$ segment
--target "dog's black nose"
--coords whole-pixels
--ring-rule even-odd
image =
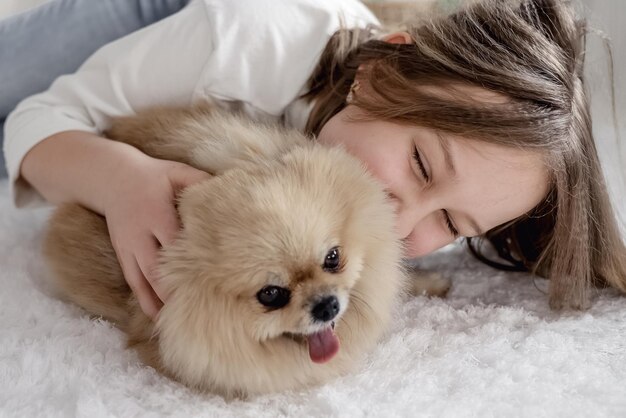
[[[317,320],[325,322],[332,320],[339,313],[340,305],[338,299],[334,296],[330,296],[325,298],[314,306],[312,310],[312,316]]]

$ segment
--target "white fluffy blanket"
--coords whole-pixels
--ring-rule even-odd
[[[225,402],[221,397],[197,394],[141,365],[135,353],[125,349],[122,334],[106,322],[89,320],[81,310],[52,298],[44,283],[47,273],[41,259],[39,245],[47,210],[18,212],[10,207],[6,181],[0,183],[0,416],[13,417],[57,416],[104,417],[158,416],[257,417],[295,416],[332,417],[626,417],[626,300],[609,291],[602,291],[592,309],[583,313],[558,315],[548,311],[544,280],[533,280],[522,274],[500,273],[476,262],[461,248],[451,247],[428,258],[424,264],[441,269],[453,278],[455,286],[446,300],[415,298],[401,306],[398,321],[358,372],[316,389],[265,396],[248,401]]]

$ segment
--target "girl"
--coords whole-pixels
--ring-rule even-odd
[[[322,143],[340,145],[359,158],[386,187],[397,208],[397,229],[406,244],[407,256],[421,256],[465,236],[471,250],[486,263],[475,238],[488,240],[510,264],[503,268],[531,271],[551,279],[550,302],[554,308],[587,306],[592,285],[611,285],[626,292],[626,253],[606,191],[591,132],[588,101],[582,82],[584,26],[562,1],[553,0],[483,0],[444,18],[408,26],[404,31],[382,34],[373,29],[377,19],[357,0],[241,0],[237,1],[195,0],[179,13],[112,43],[95,53],[75,74],[57,79],[47,92],[25,99],[7,119],[5,155],[15,202],[22,206],[44,198],[52,203],[74,200],[104,215],[124,274],[146,313],[154,318],[164,296],[152,271],[158,248],[174,240],[179,225],[173,203],[177,190],[205,178],[205,174],[183,164],[153,159],[130,147],[99,137],[109,118],[157,105],[183,105],[206,98],[223,107],[241,110],[256,120],[274,120],[312,134]]]

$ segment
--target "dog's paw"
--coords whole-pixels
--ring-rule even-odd
[[[415,269],[411,269],[409,272],[410,279],[409,290],[412,295],[416,296],[439,297],[444,298],[450,289],[452,284],[451,280],[438,272],[432,271],[427,271]]]

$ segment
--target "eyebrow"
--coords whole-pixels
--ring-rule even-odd
[[[445,165],[448,172],[452,177],[456,177],[457,175],[456,169],[452,155],[450,151],[450,143],[448,139],[444,137],[441,133],[437,131],[436,134],[438,139],[437,143],[439,146],[441,151],[444,156]]]
[[[436,131],[436,134],[438,139],[437,143],[439,146],[442,154],[443,154],[447,172],[453,178],[457,176],[456,166],[455,165],[453,155],[451,151],[451,144],[449,140],[443,136],[440,132]],[[474,219],[468,215],[466,215],[465,218],[470,227],[473,231],[475,235],[482,235],[483,233],[482,229]]]

